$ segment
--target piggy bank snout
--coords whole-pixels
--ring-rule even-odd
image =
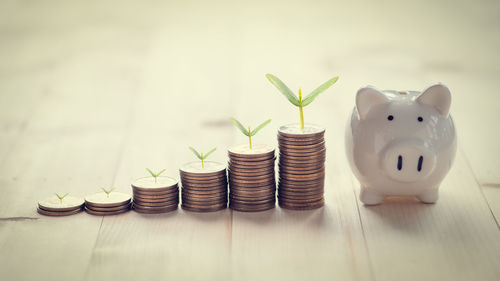
[[[387,145],[381,158],[383,168],[389,177],[395,180],[403,182],[413,182],[425,179],[434,169],[436,164],[436,157],[435,153],[426,147],[422,141],[414,140],[395,140]]]

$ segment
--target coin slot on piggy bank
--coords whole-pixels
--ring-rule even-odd
[[[366,205],[380,204],[386,197],[395,196],[413,196],[425,203],[435,203],[438,199],[438,187],[450,169],[456,153],[456,135],[453,120],[449,113],[451,102],[451,94],[448,88],[441,84],[436,84],[421,92],[413,91],[381,91],[371,86],[362,88],[357,92],[356,103],[346,127],[346,153],[353,172],[361,184],[360,199]]]

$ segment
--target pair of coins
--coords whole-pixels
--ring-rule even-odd
[[[133,193],[133,208],[136,212],[149,214],[169,212],[178,209],[179,199],[179,195],[178,180],[168,177],[145,177],[137,179],[132,185]]]
[[[211,212],[221,210],[227,208],[227,182],[226,167],[222,164],[210,161],[204,161],[203,168],[200,161],[186,163],[180,169],[180,174],[182,186],[182,209],[189,211],[200,212]]]
[[[49,197],[38,202],[38,206],[37,211],[40,214],[48,216],[63,216],[72,215],[81,212],[83,209],[84,201],[83,199],[71,196],[66,196],[60,199],[56,195]]]
[[[326,150],[324,138],[325,129],[317,125],[307,124],[301,130],[298,124],[292,124],[281,126],[278,131],[279,155],[279,170],[278,199],[280,207],[288,209],[301,210],[305,210],[318,208],[324,205],[324,187]]]
[[[229,201],[230,208],[237,211],[248,212],[253,212],[269,210],[275,207],[276,195],[275,164],[275,149],[266,145],[255,145],[251,148],[247,145],[241,145],[229,149],[229,184],[230,188]]]
[[[102,216],[107,215],[115,215],[119,214],[124,213],[130,210],[131,204],[131,197],[129,194],[118,192],[113,192],[107,193],[103,192],[99,192],[85,197],[85,211],[90,214]]]

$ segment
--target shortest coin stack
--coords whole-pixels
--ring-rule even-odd
[[[129,194],[118,192],[113,192],[107,193],[103,192],[99,192],[85,197],[85,211],[90,214],[102,216],[103,215],[113,215],[120,214],[126,212],[130,210],[131,202],[131,197]]]
[[[60,200],[56,195],[45,199],[38,202],[38,206],[37,210],[39,214],[50,216],[63,216],[72,215],[81,212],[83,209],[84,200],[83,199],[71,196],[66,196]]]
[[[188,163],[181,167],[180,172],[182,187],[182,207],[184,210],[198,212],[209,212],[221,210],[227,208],[227,184],[226,167],[222,164],[210,161],[205,161],[202,169],[201,162],[200,161]]]
[[[149,214],[169,212],[177,209],[179,202],[179,195],[178,180],[168,177],[157,177],[156,179],[153,177],[138,178],[132,185],[133,193],[133,209],[140,213],[145,213]]]

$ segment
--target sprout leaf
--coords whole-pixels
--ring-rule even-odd
[[[249,136],[249,132],[248,131],[239,121],[232,117],[230,119],[240,130],[244,135]]]
[[[202,159],[201,156],[198,151],[196,151],[193,147],[189,147],[189,148],[193,153],[194,154],[201,160]]]
[[[259,126],[252,131],[251,131],[250,135],[253,136],[259,131],[271,122],[271,119],[269,119],[267,120],[259,125]]]
[[[338,76],[327,81],[321,85],[313,91],[302,100],[302,106],[306,106],[312,102],[317,96],[326,90],[331,86],[337,82],[338,78]]]
[[[295,94],[278,78],[275,76],[271,74],[266,74],[266,78],[295,106],[299,106],[299,100]]]
[[[208,152],[204,155],[204,158],[206,158],[215,151],[216,151],[216,148],[214,148]]]

